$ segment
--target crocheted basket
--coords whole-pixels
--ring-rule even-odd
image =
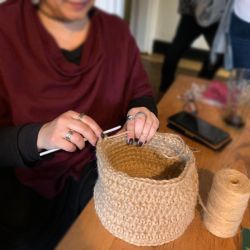
[[[125,135],[106,139],[99,141],[97,148],[97,160],[99,177],[94,189],[94,203],[97,214],[103,226],[113,235],[129,243],[141,246],[151,246],[160,245],[176,239],[183,234],[186,229],[193,219],[197,200],[198,188],[198,177],[193,154],[180,137],[172,134],[167,134],[157,133],[151,141],[142,147],[138,147],[135,145],[127,145]]]

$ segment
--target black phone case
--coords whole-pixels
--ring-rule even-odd
[[[192,139],[210,148],[217,151],[222,149],[232,140],[230,136],[230,135],[224,140],[217,144],[212,144],[205,139],[201,137],[199,137],[199,135],[192,132],[183,127],[183,128],[177,124],[173,124],[176,122],[171,121],[171,116],[168,118],[168,122],[167,127],[168,127]]]

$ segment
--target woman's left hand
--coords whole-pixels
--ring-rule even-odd
[[[132,145],[135,140],[136,140],[138,146],[141,146],[147,142],[149,142],[152,138],[156,132],[159,126],[159,121],[155,114],[151,112],[151,111],[144,107],[137,107],[129,110],[127,116],[127,120],[125,126],[126,131],[127,129],[127,143]]]

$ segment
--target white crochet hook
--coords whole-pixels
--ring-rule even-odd
[[[102,137],[108,134],[118,130],[121,128],[121,125],[115,127],[102,132]],[[40,155],[41,157],[54,152],[61,150],[62,149],[54,148],[56,149],[52,149],[45,151],[41,152]],[[87,141],[86,137],[85,139],[84,137],[84,141]]]

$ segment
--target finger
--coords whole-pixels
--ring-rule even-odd
[[[136,115],[135,120],[135,138],[139,140],[139,139],[141,136],[144,126],[146,119],[146,117],[144,116],[139,116],[137,117]]]
[[[77,147],[72,143],[68,141],[63,138],[59,139],[58,140],[58,144],[57,148],[59,148],[63,150],[68,152],[72,152],[76,151]]]
[[[148,142],[152,139],[158,129],[159,125],[159,120],[155,117],[154,116],[154,120],[149,132],[146,140]]]
[[[69,124],[69,128],[72,130],[73,130],[78,133],[84,138],[89,141],[90,144],[94,146],[96,145],[98,138],[96,134],[94,132],[87,124],[82,122],[78,120],[74,120]]]
[[[83,113],[80,113],[80,114],[74,111],[68,111],[67,114],[68,115],[72,118],[72,120],[77,122],[77,123],[74,122],[73,126],[77,126],[74,130],[78,132],[90,142],[93,146],[96,144],[97,140],[97,138],[100,138],[102,131],[102,130],[98,124],[90,117],[87,115]],[[83,127],[79,124],[83,124],[87,125],[86,130],[87,131],[83,131],[82,129]],[[94,136],[93,137],[93,132],[96,135]],[[90,128],[92,131],[92,132],[88,129]]]
[[[135,125],[134,116],[130,114],[128,114],[126,123],[127,137],[127,143],[130,145],[132,145],[134,141],[135,137],[135,133],[134,128]]]
[[[152,124],[153,126],[153,121],[154,121],[151,114],[150,115],[146,117],[144,114],[144,126],[142,128],[138,128],[143,130],[142,131],[138,132],[142,134],[140,135],[138,145],[141,146],[147,141],[148,135],[150,131]],[[135,126],[135,130],[137,130],[137,124]],[[136,123],[137,123],[138,117],[136,117]]]
[[[96,136],[100,138],[102,131],[102,129],[100,127],[92,118],[85,114],[80,114],[80,115],[78,114],[77,118],[74,118],[86,124],[92,129]]]
[[[85,140],[87,140],[80,135],[80,134],[75,131],[73,131],[71,136],[69,140],[69,142],[70,142],[76,146],[79,150],[82,150],[85,146]]]

